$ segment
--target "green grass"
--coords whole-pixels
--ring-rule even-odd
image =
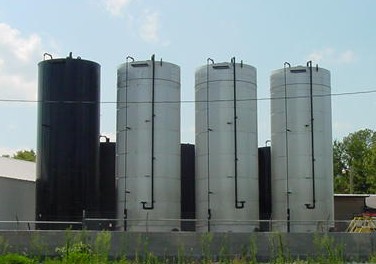
[[[45,255],[46,250],[46,246],[37,233],[31,240],[31,247],[36,255],[34,256],[23,254],[10,253],[11,248],[6,240],[0,236],[0,264],[35,264],[39,263],[50,264],[66,264],[70,263],[81,264],[89,263],[94,264],[157,264],[161,263],[196,264],[202,263],[209,264],[215,263],[232,264],[251,264],[262,263],[257,261],[257,250],[255,236],[250,237],[249,245],[244,245],[239,256],[232,256],[230,253],[230,243],[227,236],[223,236],[220,248],[217,252],[213,252],[213,233],[204,233],[200,238],[201,254],[200,259],[194,258],[187,249],[180,245],[177,250],[175,258],[169,257],[156,257],[149,249],[149,237],[145,234],[140,234],[137,240],[137,248],[133,259],[128,259],[125,251],[114,259],[110,259],[109,256],[113,256],[111,249],[111,232],[99,232],[96,237],[90,239],[86,232],[73,233],[67,230],[64,244],[55,249],[56,257],[50,258]],[[344,246],[341,244],[336,244],[333,238],[325,234],[317,234],[314,238],[314,254],[303,260],[291,257],[288,247],[284,243],[284,235],[276,232],[269,240],[269,245],[271,256],[267,263],[274,263],[278,264],[287,263],[305,264],[318,263],[332,263],[336,264],[345,263],[344,252]],[[376,252],[369,257],[369,263],[376,263]]]

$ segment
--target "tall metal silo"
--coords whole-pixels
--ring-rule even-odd
[[[100,162],[99,191],[101,220],[102,218],[101,227],[102,229],[113,230],[115,229],[116,209],[116,199],[115,176],[116,145],[116,142],[110,142],[110,139],[102,135],[106,140],[105,142],[100,142],[99,150],[100,156]]]
[[[181,144],[181,219],[186,219],[186,221],[183,220],[181,223],[181,231],[195,231],[196,208],[195,193],[195,145],[191,144]]]
[[[174,64],[162,61],[155,61],[154,54],[150,60],[144,61],[129,61],[119,66],[118,71],[117,137],[117,148],[116,169],[118,201],[117,214],[119,219],[125,219],[124,224],[129,231],[169,231],[179,229],[180,225],[180,198],[180,67]]]
[[[251,222],[259,219],[258,207],[258,157],[257,134],[257,90],[256,69],[249,65],[235,62],[235,57],[230,62],[214,63],[210,58],[207,65],[203,66],[196,71],[195,84],[196,106],[196,205],[197,231],[231,232],[251,232],[258,226],[258,222]]]
[[[274,71],[271,76],[271,126],[272,186],[272,219],[278,221],[273,223],[273,230],[292,232],[309,232],[327,230],[332,224],[334,218],[333,191],[333,178],[331,101],[330,74],[328,70],[317,67],[312,67],[312,62],[308,62],[306,66],[291,67],[287,62],[284,68]]]
[[[95,217],[98,212],[99,143],[99,111],[100,89],[100,64],[79,58],[72,58],[71,54],[66,58],[44,60],[38,64],[39,87],[38,120],[36,199],[36,217],[38,221],[81,221],[84,216]],[[70,225],[41,224],[37,227],[52,229],[66,228]],[[73,229],[82,227],[73,225]]]
[[[271,196],[271,146],[266,146],[264,147],[259,147],[258,151],[259,171],[259,213],[261,222],[260,223],[260,231],[270,231],[271,210],[272,205]]]

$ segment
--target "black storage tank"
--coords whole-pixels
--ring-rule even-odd
[[[91,61],[72,58],[71,54],[68,58],[45,60],[39,63],[38,104],[37,176],[36,187],[36,221],[82,221],[83,217],[94,217],[98,216],[99,150],[99,110],[100,88],[100,65]],[[65,229],[68,225],[45,224],[38,224],[36,228],[45,229]],[[74,229],[82,227],[79,225],[69,225]]]
[[[194,219],[196,218],[195,185],[195,145],[189,144],[181,144],[181,219],[186,219],[181,222],[181,231],[195,231],[196,224]]]
[[[271,209],[272,205],[271,200],[272,193],[271,192],[271,147],[267,146],[267,147],[258,147],[259,175],[259,216],[262,221],[260,224],[260,231],[270,231],[269,220],[271,220]]]
[[[116,224],[114,220],[116,217],[116,198],[115,175],[115,170],[116,148],[116,143],[109,141],[109,138],[106,138],[106,142],[100,142],[100,181],[99,179],[100,187],[100,208],[102,221],[100,229],[110,230],[114,230]]]

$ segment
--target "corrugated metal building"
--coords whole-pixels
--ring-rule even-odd
[[[22,221],[34,221],[35,217],[35,192],[36,170],[36,164],[33,162],[26,161],[3,157],[0,157],[0,229],[34,229],[32,224],[25,223]],[[15,221],[12,223],[6,221],[8,221]]]

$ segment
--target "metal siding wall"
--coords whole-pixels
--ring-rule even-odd
[[[35,182],[12,179],[8,178],[0,177],[0,221],[35,221]],[[26,230],[30,228],[33,229],[34,225],[21,224],[13,223],[12,224],[0,223],[0,229],[10,230],[14,230],[19,229]]]

